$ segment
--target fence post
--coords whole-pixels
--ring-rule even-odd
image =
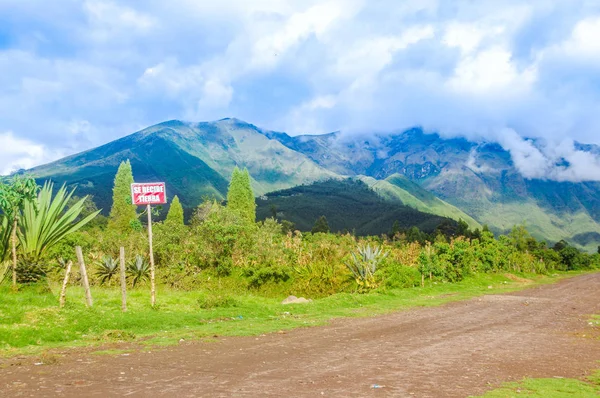
[[[76,253],[78,261],[80,266],[80,270],[83,284],[85,289],[86,301],[87,306],[90,307],[93,305],[93,302],[86,270],[83,255],[82,250],[80,246],[76,246]]]
[[[66,300],[66,290],[72,266],[72,261],[68,261],[66,268],[66,271],[64,279],[61,290],[59,304],[61,309],[62,308],[63,308],[65,304]]]
[[[125,263],[125,251],[124,247],[120,247],[120,279],[122,298],[122,311],[125,312],[127,311],[126,296],[126,286]]]

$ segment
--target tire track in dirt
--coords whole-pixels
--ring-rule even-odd
[[[564,280],[555,284],[503,295],[491,295],[435,307],[410,310],[370,318],[334,320],[329,326],[295,330],[285,334],[274,334],[258,337],[223,338],[217,343],[187,343],[159,351],[134,353],[113,357],[94,356],[76,351],[52,366],[14,366],[0,369],[1,396],[102,396],[255,397],[313,397],[317,396],[354,397],[386,396],[403,397],[463,397],[481,393],[504,382],[529,377],[580,377],[597,368],[600,357],[600,331],[587,325],[588,314],[600,313],[600,274],[591,274]]]

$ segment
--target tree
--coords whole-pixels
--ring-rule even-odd
[[[131,196],[131,185],[134,181],[132,172],[132,168],[129,160],[121,163],[115,176],[113,192],[113,202],[109,217],[108,228],[116,231],[119,233],[127,233],[131,231],[138,220],[136,210],[136,206],[132,203]]]
[[[38,187],[34,179],[30,177],[26,177],[14,176],[10,184],[0,183],[0,207],[5,216],[10,219],[11,224],[10,226],[12,253],[12,281],[13,287],[16,287],[17,279],[17,255],[16,251],[18,222],[19,218],[19,213],[25,202],[33,199],[37,191]]]
[[[600,254],[600,244],[597,249],[597,253]]]
[[[184,215],[182,206],[177,195],[175,195],[171,203],[166,219],[166,223],[174,223],[180,225],[184,225]]]
[[[330,230],[326,217],[323,215],[317,219],[311,231],[313,233],[328,233]]]
[[[461,219],[459,219],[456,232],[457,236],[462,236],[469,237],[470,233],[468,224],[463,220]]]
[[[253,192],[251,186],[251,182],[249,173],[247,169],[241,171],[236,166],[233,171],[227,195],[227,207],[231,210],[239,212],[242,216],[245,219],[252,223],[256,222],[256,204]]]

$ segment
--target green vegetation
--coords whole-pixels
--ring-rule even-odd
[[[330,232],[330,228],[326,218],[323,214],[323,216],[321,216],[316,220],[314,225],[312,229],[311,230],[312,233],[328,233]]]
[[[252,223],[256,221],[256,205],[254,196],[251,185],[250,176],[247,169],[241,171],[236,167],[235,167],[232,174],[228,192],[227,195],[227,205],[228,209],[238,212],[245,220]]]
[[[270,193],[257,200],[257,219],[262,220],[272,216],[272,208],[276,209],[277,218],[287,220],[293,223],[296,229],[303,231],[311,231],[315,223],[321,216],[325,216],[329,227],[332,232],[344,232],[351,231],[358,235],[372,235],[389,234],[396,221],[400,231],[405,231],[414,226],[421,230],[431,234],[442,223],[455,231],[456,221],[416,210],[397,202],[385,201],[360,180],[346,180],[329,180]]]
[[[588,378],[584,381],[575,379],[563,378],[540,378],[536,379],[528,378],[520,382],[506,383],[503,387],[488,392],[480,397],[483,398],[509,398],[518,397],[541,398],[566,398],[570,397],[577,398],[594,398],[600,396],[600,376],[597,371],[596,374]]]
[[[131,193],[131,185],[134,181],[132,171],[131,162],[128,160],[121,163],[114,180],[113,197],[112,205],[108,222],[108,229],[121,234],[128,234],[132,229],[136,229],[139,222],[136,211],[136,205],[132,204]]]
[[[37,186],[32,178],[16,176],[8,183],[0,182],[0,207],[3,217],[3,232],[0,236],[3,247],[0,251],[0,262],[4,260],[8,250],[8,238],[10,235],[12,259],[12,281],[13,287],[16,287],[17,279],[17,251],[16,253],[19,218],[19,213],[25,202],[34,200],[37,189]]]
[[[184,213],[181,204],[177,195],[175,195],[172,200],[169,209],[166,219],[166,223],[172,223],[178,225],[184,224]]]
[[[426,190],[416,183],[408,179],[405,175],[394,174],[383,180],[377,180],[371,177],[364,177],[360,178],[383,198],[390,201],[399,201],[403,204],[423,212],[450,218],[456,220],[462,219],[466,221],[471,228],[481,228],[481,224],[460,209],[440,199],[432,193]]]

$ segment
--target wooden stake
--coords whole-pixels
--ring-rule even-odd
[[[424,273],[422,273],[421,276],[422,277],[421,280],[421,286],[424,287]]]
[[[18,220],[16,216],[14,218],[12,232],[11,240],[12,246],[12,257],[13,261],[12,268],[12,285],[13,289],[16,288],[17,282],[17,270],[16,272],[17,262],[16,246],[17,240],[17,232]]]
[[[65,304],[66,300],[66,290],[72,266],[72,261],[68,261],[66,268],[66,271],[60,294],[60,300],[59,302],[60,308],[63,308]]]
[[[147,206],[148,225],[149,247],[150,269],[151,291],[151,304],[153,308],[155,305],[155,268],[153,252],[152,231],[152,225],[151,206],[149,203]]]
[[[76,253],[77,257],[80,267],[80,271],[82,278],[82,282],[85,288],[86,302],[87,306],[89,307],[93,306],[93,302],[89,284],[83,256],[81,247],[76,245]]]
[[[122,298],[122,311],[125,312],[127,311],[126,296],[126,287],[125,264],[125,251],[124,247],[120,247],[120,278]]]

